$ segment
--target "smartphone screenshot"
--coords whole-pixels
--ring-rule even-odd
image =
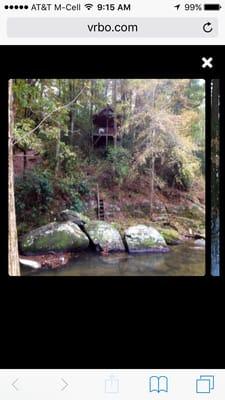
[[[0,363],[0,393],[5,399],[30,398],[127,399],[134,398],[155,400],[159,398],[194,400],[199,398],[220,400],[225,394],[223,352],[224,331],[223,324],[224,284],[223,247],[223,201],[224,93],[225,6],[223,2],[157,1],[67,2],[58,0],[52,2],[6,1],[0,3],[0,40],[1,62],[0,86],[2,156],[1,160],[2,188],[2,265],[0,275],[0,294],[3,306],[2,325],[2,342],[7,350]]]

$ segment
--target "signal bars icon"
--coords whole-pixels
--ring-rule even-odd
[[[85,4],[85,7],[88,9],[86,10],[91,10],[92,9],[94,5],[89,3],[87,4]]]

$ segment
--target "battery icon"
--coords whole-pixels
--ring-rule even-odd
[[[218,11],[223,7],[219,4],[204,4],[204,10],[211,11]]]

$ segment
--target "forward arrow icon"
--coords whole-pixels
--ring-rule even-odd
[[[62,389],[61,387],[61,391],[64,391],[67,387],[69,385],[62,377],[61,380],[63,384]]]

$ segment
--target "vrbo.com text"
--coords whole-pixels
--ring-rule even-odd
[[[138,32],[138,25],[134,24],[118,24],[114,25],[106,24],[101,24],[99,21],[98,24],[87,25],[89,32]]]

